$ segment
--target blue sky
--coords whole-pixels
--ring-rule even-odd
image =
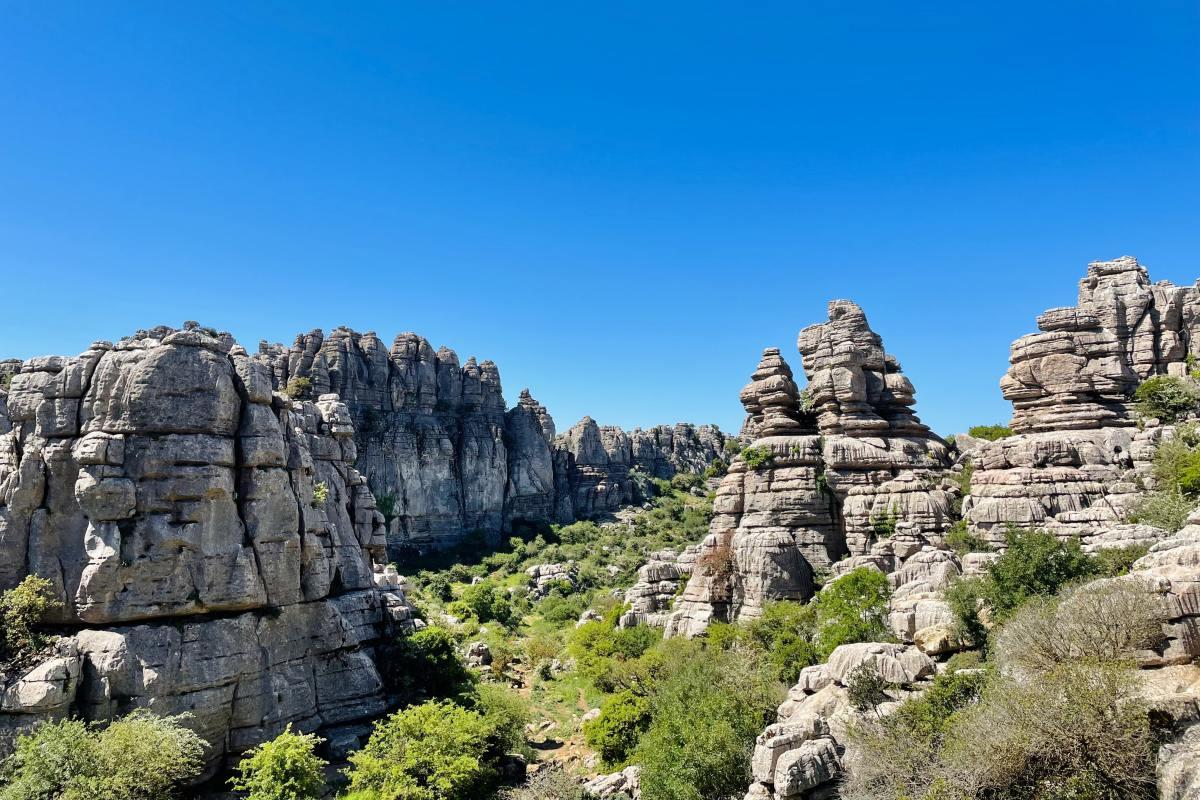
[[[918,413],[942,434],[1010,415],[996,385],[1007,364],[1008,347],[1045,307],[1072,304],[1087,261],[1136,254],[1157,279],[1192,283],[1200,273],[1200,5],[1194,2],[929,3],[576,3],[0,3],[0,356],[77,353],[93,340],[191,318],[232,332],[247,346],[341,324],[391,337],[406,330],[499,364],[509,402],[527,385],[565,427],[584,414],[627,427],[686,419],[736,429],[742,417],[737,395],[765,346],[780,346],[799,372],[796,333],[823,318],[829,298],[857,300],[917,386]]]

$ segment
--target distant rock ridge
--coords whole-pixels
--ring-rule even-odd
[[[939,542],[954,520],[954,496],[941,474],[950,464],[949,447],[913,415],[914,389],[895,358],[885,353],[880,337],[871,330],[861,308],[847,299],[829,303],[829,321],[802,330],[798,342],[808,386],[801,392],[778,348],[767,348],[741,396],[747,415],[741,436],[750,446],[734,461],[718,489],[711,526],[686,588],[667,623],[667,635],[696,635],[712,620],[730,621],[760,615],[764,601],[778,599],[806,600],[813,594],[813,568],[827,569],[886,551],[891,559],[894,533],[914,542]]]
[[[389,549],[395,557],[403,548],[444,549],[477,532],[494,542],[516,526],[568,522],[608,514],[637,499],[630,471],[635,468],[654,477],[669,478],[679,471],[701,471],[724,452],[725,436],[714,426],[683,423],[627,432],[585,418],[560,435],[549,412],[524,389],[515,407],[506,410],[498,368],[493,362],[469,358],[461,367],[457,354],[445,346],[435,351],[426,339],[412,333],[399,334],[388,349],[374,333],[338,328],[326,335],[318,330],[298,336],[291,347],[261,343],[254,359],[268,367],[275,387],[281,390],[297,377],[309,380],[312,394],[335,393],[347,405],[355,424],[359,468],[377,498],[387,498]]]

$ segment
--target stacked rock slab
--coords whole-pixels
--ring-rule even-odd
[[[974,457],[975,470],[965,512],[973,530],[999,543],[1008,526],[1045,528],[1063,536],[1091,536],[1120,521],[1140,495],[1133,477],[1138,460],[1148,460],[1161,430],[1138,430],[1130,398],[1140,382],[1156,374],[1184,374],[1190,346],[1200,329],[1200,288],[1151,283],[1146,269],[1132,257],[1092,263],[1080,284],[1077,307],[1050,309],[1037,318],[1039,332],[1022,337],[1012,344],[1009,370],[1000,383],[1003,395],[1013,403],[1012,437],[981,445]]]
[[[71,714],[101,721],[144,705],[164,714],[187,712],[208,745],[208,763],[272,737],[290,722],[305,730],[333,730],[376,715],[386,708],[383,686],[372,658],[375,642],[413,624],[398,574],[385,569],[384,523],[362,476],[355,470],[356,448],[349,411],[334,394],[297,403],[273,392],[270,372],[227,337],[215,338],[194,327],[141,332],[114,345],[101,341],[77,358],[39,358],[24,362],[0,408],[0,590],[11,588],[30,573],[49,579],[62,609],[53,620],[63,633],[55,657],[22,675],[9,675],[0,710],[0,743],[41,720]]]
[[[808,600],[813,591],[812,567],[828,568],[847,556],[866,556],[879,542],[881,528],[904,529],[916,543],[937,543],[952,522],[952,495],[937,482],[949,462],[947,447],[911,413],[915,392],[894,358],[885,354],[880,337],[869,328],[864,312],[852,302],[839,300],[829,304],[829,321],[803,330],[798,339],[808,386],[802,394],[778,349],[768,348],[740,397],[748,415],[741,436],[751,444],[733,463],[717,490],[713,520],[691,578],[667,625],[667,635],[697,635],[711,619],[726,621],[759,615],[766,600]]]
[[[468,534],[481,533],[492,542],[517,526],[569,522],[608,514],[636,499],[630,472],[635,466],[653,477],[669,478],[679,471],[701,471],[723,452],[724,436],[713,426],[674,425],[627,433],[616,427],[601,427],[588,417],[559,437],[549,412],[524,389],[516,406],[506,411],[498,369],[493,362],[469,359],[462,365],[454,351],[444,347],[435,351],[426,339],[410,332],[398,335],[389,349],[376,335],[338,327],[327,336],[319,330],[299,336],[291,347],[261,343],[255,359],[267,365],[276,389],[298,378],[309,380],[313,394],[336,393],[351,411],[358,450],[356,465],[388,512],[388,544],[394,558],[411,547],[421,551],[457,546]]]

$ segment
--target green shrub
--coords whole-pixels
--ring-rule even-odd
[[[1117,548],[1105,548],[1094,553],[1092,557],[1095,564],[1095,571],[1097,575],[1108,577],[1117,577],[1125,575],[1132,571],[1134,563],[1149,551],[1149,546],[1136,544]]]
[[[316,749],[321,741],[316,735],[295,733],[289,724],[285,730],[272,740],[251,749],[237,765],[238,774],[228,782],[234,790],[246,793],[246,800],[317,800],[322,794],[325,786],[324,769],[327,763],[316,755]]]
[[[644,800],[714,800],[742,795],[751,778],[749,766],[756,736],[774,717],[774,710],[781,697],[780,688],[747,649],[722,650],[704,647],[702,642],[681,642],[672,638],[660,680],[651,699],[651,725],[643,735],[632,760],[641,765],[640,787]]]
[[[985,609],[995,623],[1002,622],[1031,597],[1051,597],[1069,583],[1098,574],[1098,562],[1083,552],[1077,539],[1062,541],[1043,531],[1022,531],[1011,528],[1006,534],[1006,549],[996,561],[990,564],[984,576],[957,580],[945,590],[944,596],[958,620],[959,634],[967,642],[983,646],[986,641],[986,628],[979,613]]]
[[[819,593],[814,601],[817,619],[815,642],[822,661],[837,647],[847,643],[890,640],[890,636],[886,622],[891,589],[886,575],[875,569],[860,567],[834,580]]]
[[[894,509],[888,509],[887,511],[871,516],[870,521],[874,536],[878,539],[888,539],[895,533],[899,519]]]
[[[625,689],[606,698],[600,706],[600,716],[584,724],[585,741],[602,759],[607,769],[615,770],[624,767],[633,753],[642,735],[649,727],[651,720],[650,701],[648,697]]]
[[[722,477],[728,472],[728,463],[723,459],[717,456],[703,472],[702,476],[705,480]]]
[[[455,698],[470,692],[474,684],[472,675],[459,658],[454,640],[449,631],[437,626],[428,626],[409,635],[399,637],[387,649],[384,657],[380,659],[384,680],[390,691],[396,693],[403,702],[410,703],[432,698]]]
[[[492,581],[486,579],[482,582],[466,586],[458,600],[451,604],[450,608],[453,613],[472,616],[481,623],[496,621],[502,625],[509,626],[519,621],[509,595]]]
[[[1014,435],[1009,427],[998,424],[993,425],[985,425],[973,426],[968,429],[969,436],[989,441],[994,441]]]
[[[493,768],[485,760],[489,739],[489,726],[480,714],[446,701],[432,701],[399,711],[377,723],[365,747],[349,756],[350,765],[346,770],[350,792],[364,792],[363,796],[383,800],[468,800],[479,796],[494,776]]]
[[[329,500],[329,487],[324,481],[316,481],[313,486],[313,496],[311,505],[315,508],[320,508]]]
[[[974,552],[990,552],[992,548],[986,540],[970,531],[966,520],[958,520],[952,526],[945,538],[945,544],[960,556]]]
[[[745,625],[746,638],[763,653],[766,664],[776,679],[789,686],[796,682],[802,669],[820,662],[820,653],[813,641],[817,625],[815,604],[804,604],[786,601],[776,601],[765,604],[761,617]]]
[[[390,523],[397,516],[396,511],[397,498],[395,494],[387,493],[376,498],[376,505],[377,509],[384,517],[386,522]]]
[[[4,654],[11,657],[37,650],[45,645],[45,638],[36,629],[37,625],[48,612],[61,608],[61,602],[55,597],[53,584],[49,580],[33,575],[28,575],[16,586],[0,595],[0,627],[3,631]]]
[[[525,729],[530,720],[529,708],[525,700],[506,687],[498,684],[481,683],[476,689],[475,710],[482,715],[485,728],[487,744],[486,751],[490,757],[497,758],[510,753],[521,753],[525,755],[533,755],[525,740]]]
[[[1130,511],[1126,518],[1127,522],[1144,524],[1158,527],[1173,533],[1183,528],[1196,505],[1196,501],[1184,494],[1178,486],[1146,493]]]
[[[875,711],[880,704],[888,699],[887,690],[889,686],[872,660],[861,664],[852,670],[846,677],[847,698],[854,709],[860,712]]]
[[[306,377],[295,377],[288,381],[283,390],[283,394],[294,400],[301,399],[310,399],[312,390],[312,380]]]
[[[704,485],[704,479],[700,474],[685,472],[678,472],[670,479],[670,485],[673,490],[686,492]]]
[[[535,774],[528,779],[524,785],[507,789],[500,794],[501,800],[587,800],[581,782],[570,774],[563,765],[553,762],[548,762]]]
[[[770,467],[774,459],[774,453],[769,447],[763,446],[753,446],[742,449],[740,455],[743,460],[750,469],[758,470]]]
[[[1143,381],[1135,391],[1134,396],[1139,414],[1145,418],[1156,418],[1166,424],[1173,423],[1195,411],[1200,401],[1200,392],[1192,381],[1174,376],[1158,375]]]
[[[82,722],[71,720],[42,724],[31,733],[19,737],[13,754],[6,760],[0,773],[4,779],[0,800],[166,800],[177,796],[182,785],[199,775],[203,767],[204,741],[182,724],[186,717],[158,717],[143,709],[138,709],[99,732]]]

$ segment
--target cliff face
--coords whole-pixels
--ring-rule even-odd
[[[1183,374],[1200,328],[1200,288],[1151,283],[1146,269],[1131,257],[1092,263],[1080,285],[1077,307],[1050,309],[1037,318],[1038,331],[1012,343],[1011,366],[1001,381],[1001,391],[1013,404],[1012,437],[982,445],[974,457],[976,468],[965,513],[974,530],[999,542],[1008,525],[1043,527],[1065,536],[1094,536],[1117,524],[1140,493],[1134,477],[1147,466],[1162,429],[1137,430],[1131,399],[1138,383],[1155,374]]]
[[[313,402],[294,402],[271,391],[271,375],[239,346],[196,330],[155,329],[116,343],[97,343],[78,358],[33,358],[13,377],[6,403],[0,405],[0,589],[9,589],[30,573],[49,579],[62,606],[54,621],[68,634],[55,657],[5,688],[0,735],[5,740],[38,720],[72,713],[99,720],[146,705],[163,714],[191,712],[198,732],[210,742],[209,763],[271,737],[292,721],[307,729],[333,730],[380,713],[385,705],[382,683],[371,656],[375,641],[412,625],[399,577],[385,569],[384,524],[364,479],[354,467],[356,448],[348,409],[332,394]]]
[[[729,620],[758,615],[766,599],[808,599],[813,593],[812,567],[829,568],[847,556],[892,561],[918,551],[922,543],[938,542],[953,520],[953,495],[939,480],[949,464],[948,447],[913,415],[914,389],[856,304],[840,299],[829,304],[829,321],[802,330],[798,342],[808,386],[802,394],[778,349],[767,349],[740,398],[748,414],[741,438],[751,440],[750,448],[734,461],[718,489],[712,524],[687,587],[667,626],[668,634],[695,635],[712,619]],[[905,549],[897,555],[895,546],[903,541]]]
[[[346,404],[355,423],[358,468],[377,497],[386,498],[390,515],[387,538],[393,556],[403,548],[440,549],[458,544],[466,534],[479,532],[495,542],[502,533],[524,524],[564,523],[608,513],[635,500],[630,470],[636,467],[655,477],[669,478],[678,471],[701,471],[723,452],[724,436],[713,426],[676,425],[626,432],[585,419],[559,437],[549,412],[524,389],[516,406],[506,412],[498,368],[494,363],[470,358],[461,367],[456,353],[444,347],[436,351],[426,340],[412,333],[398,334],[389,350],[375,335],[338,328],[326,337],[320,330],[299,336],[291,347],[262,344],[254,360],[267,366],[276,389],[297,378],[308,379],[314,394],[335,393]]]

